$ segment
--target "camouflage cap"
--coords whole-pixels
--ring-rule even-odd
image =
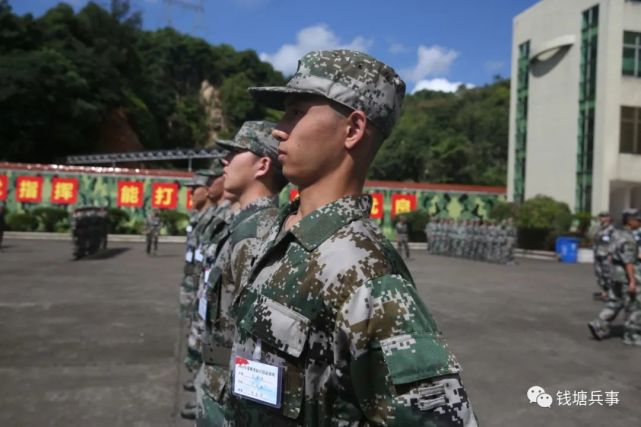
[[[198,172],[193,175],[193,176],[191,180],[184,184],[187,187],[206,187],[210,184],[208,182],[210,177],[207,175],[199,174]],[[209,173],[209,170],[204,170],[208,173]]]
[[[220,140],[216,143],[223,148],[230,150],[247,150],[261,157],[270,157],[274,162],[278,162],[278,141],[272,135],[272,131],[276,123],[265,121],[245,121],[232,140]]]
[[[609,217],[611,216],[609,212],[605,211],[601,211],[598,215],[598,217]]]
[[[220,161],[221,160],[217,158],[212,161],[209,169],[203,169],[196,171],[196,174],[201,175],[208,177],[217,177],[222,176],[224,172],[223,170],[223,166]]]
[[[300,60],[296,72],[285,87],[252,87],[248,90],[258,101],[269,107],[283,110],[286,97],[292,94],[309,94],[322,96],[354,110],[362,110],[369,120],[385,137],[389,135],[400,114],[402,101],[405,94],[405,84],[393,69],[387,65],[366,54],[351,50],[311,51]]]

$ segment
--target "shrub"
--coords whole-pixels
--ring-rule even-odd
[[[126,225],[130,218],[129,214],[124,210],[117,208],[108,208],[107,212],[107,216],[109,225],[110,232],[121,234],[127,234],[122,231]]]
[[[31,213],[27,212],[20,213],[14,213],[7,215],[6,222],[8,229],[12,231],[33,231],[37,230],[38,226],[38,221]]]
[[[520,208],[518,204],[511,202],[505,202],[503,201],[496,204],[491,211],[489,215],[490,218],[499,222],[510,218],[514,219],[518,218]]]
[[[518,227],[518,246],[525,249],[533,249],[554,250],[556,237],[569,234],[569,229],[571,225],[573,216],[567,204],[555,200],[547,196],[538,195],[524,202],[519,209],[516,223]]]
[[[66,209],[53,207],[38,207],[33,210],[32,214],[37,220],[39,225],[38,229],[48,232],[52,232],[56,231],[58,223],[69,223],[69,214]]]
[[[181,212],[170,210],[163,210],[165,211],[160,211],[159,216],[169,235],[184,235],[186,230],[187,225],[190,217],[186,214]]]

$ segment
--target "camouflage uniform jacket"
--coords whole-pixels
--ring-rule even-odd
[[[273,224],[278,213],[278,200],[276,196],[261,198],[253,202],[236,214],[230,225],[225,231],[218,244],[220,248],[208,279],[206,291],[208,303],[207,329],[212,343],[231,349],[234,335],[235,326],[229,310],[242,283],[246,281],[251,269],[251,264],[258,255],[258,247],[269,230],[269,226]]]
[[[610,247],[613,234],[615,231],[615,227],[611,224],[609,224],[605,227],[600,227],[597,231],[594,236],[593,243],[593,248],[595,257],[604,258],[608,256],[610,252]]]
[[[612,262],[614,267],[613,271],[612,280],[619,283],[628,283],[628,278],[625,269],[625,264],[635,264],[636,276],[638,280],[641,275],[641,263],[638,257],[639,247],[632,230],[626,228],[614,231],[612,238],[612,242],[610,248],[612,255]]]
[[[317,209],[285,232],[280,231],[286,218],[298,209],[298,200],[284,207],[260,251],[246,286],[242,288],[232,308],[236,321],[233,354],[283,367],[281,408],[276,409],[230,394],[227,402],[228,424],[238,426],[293,425],[317,426],[324,425],[358,426],[477,425],[458,374],[460,367],[449,350],[431,315],[421,301],[405,264],[375,223],[369,219],[371,201],[368,196],[346,197]]]

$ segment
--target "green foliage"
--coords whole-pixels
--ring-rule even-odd
[[[559,202],[548,196],[538,195],[533,198],[526,200],[520,208],[520,212],[517,221],[517,225],[521,228],[551,229],[557,234],[568,232],[572,221],[572,214],[566,203]]]
[[[142,31],[142,14],[133,10],[131,0],[111,0],[107,9],[91,1],[76,13],[71,6],[60,2],[38,18],[14,15],[7,0],[0,0],[0,139],[3,145],[0,160],[49,163],[69,154],[91,153],[101,150],[105,120],[113,110],[126,110],[128,121],[146,149],[203,146],[210,134],[206,109],[200,98],[201,85],[206,81],[220,89],[229,77],[242,84],[239,74],[253,84],[282,84],[284,79],[272,66],[261,61],[254,51],[238,52],[228,45],[211,45],[201,39],[179,33],[172,29]],[[233,119],[224,131],[231,132],[243,121],[266,113],[252,102],[250,107],[232,104],[229,112]],[[228,101],[233,103],[241,95],[235,94]]]
[[[20,213],[12,213],[7,215],[6,222],[8,229],[12,231],[33,231],[37,230],[38,226],[38,221],[31,213],[27,212]]]
[[[160,211],[159,216],[169,235],[184,235],[186,230],[187,225],[190,217],[186,214],[181,212],[170,210]]]
[[[66,222],[68,230],[69,220],[69,214],[66,209],[54,207],[39,207],[34,209],[31,213],[37,220],[39,229],[46,232],[53,232],[66,227],[64,225]]]
[[[491,85],[473,89],[460,88],[456,93],[447,93],[425,90],[406,97],[399,122],[380,150],[370,171],[370,179],[395,180],[404,180],[493,185],[504,185],[506,174],[509,106],[509,81],[499,79]]]
[[[520,207],[517,203],[501,201],[496,204],[492,209],[490,213],[490,218],[497,221],[501,221],[509,219],[509,218],[514,219],[518,218]]]
[[[107,217],[109,225],[110,232],[118,234],[124,234],[122,230],[127,227],[127,223],[129,222],[130,216],[125,210],[117,208],[108,208],[107,213]]]

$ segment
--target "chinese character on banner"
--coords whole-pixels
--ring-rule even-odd
[[[412,211],[416,210],[416,195],[392,194],[392,218],[400,214],[412,212]]]
[[[193,209],[192,191],[188,187],[186,194],[186,208],[189,210]]]
[[[571,391],[567,390],[563,390],[565,391],[557,391],[557,398],[558,406],[571,406],[572,402],[572,395]]]
[[[2,201],[6,200],[8,193],[8,177],[5,175],[0,175],[0,201]]]
[[[143,203],[143,182],[137,181],[118,181],[117,206],[120,207],[142,207]]]
[[[371,193],[370,195],[372,199],[372,204],[370,214],[370,218],[375,219],[379,219],[383,218],[384,213],[383,206],[384,197],[382,193]]]
[[[152,183],[152,208],[157,209],[176,209],[177,203],[178,185],[175,183]]]
[[[25,203],[23,202],[37,203],[41,202],[42,196],[43,177],[27,176],[21,176],[16,178],[16,201]]]
[[[51,195],[50,202],[56,204],[76,204],[78,193],[78,178],[53,178],[51,185]]]
[[[291,189],[289,193],[289,201],[293,201],[294,200],[299,196],[299,192],[298,189],[294,188],[295,189]]]

